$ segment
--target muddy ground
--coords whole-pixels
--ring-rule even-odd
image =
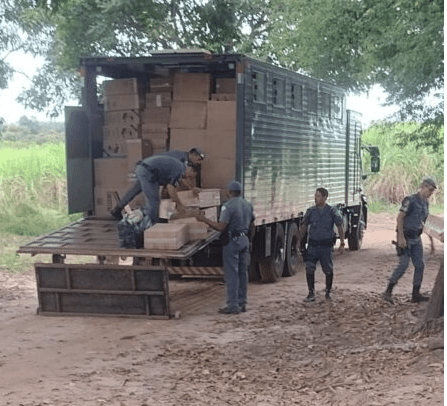
[[[413,330],[427,304],[411,304],[412,266],[395,289],[397,302],[394,306],[383,302],[381,295],[397,259],[391,240],[394,236],[395,218],[387,214],[371,215],[362,250],[335,257],[335,279],[332,302],[324,299],[324,275],[317,269],[317,302],[310,304],[302,303],[307,294],[304,272],[274,284],[252,283],[249,287],[249,303],[247,312],[239,315],[219,315],[216,310],[224,303],[224,284],[218,280],[183,280],[170,282],[172,312],[179,311],[182,317],[168,320],[90,317],[49,317],[36,314],[37,298],[34,271],[30,269],[20,274],[11,274],[5,270],[0,270],[0,404],[29,406],[46,405],[115,405],[119,406],[168,405],[242,405],[246,406],[295,405],[338,405],[347,406],[400,405],[443,405],[443,330],[415,334]],[[443,255],[443,245],[437,241],[435,255],[429,255],[428,239],[424,236],[426,270],[422,291],[427,293],[431,290]]]

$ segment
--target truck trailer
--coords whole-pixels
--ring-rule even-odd
[[[297,241],[300,222],[307,208],[313,205],[315,189],[322,186],[329,191],[328,203],[339,208],[343,218],[345,234],[350,251],[360,249],[368,218],[367,205],[362,189],[362,149],[371,153],[371,172],[378,172],[380,165],[378,148],[361,145],[361,114],[346,109],[346,92],[341,88],[242,54],[215,54],[201,50],[157,52],[145,57],[87,57],[81,59],[82,106],[65,108],[68,211],[72,213],[83,213],[83,219],[37,239],[18,249],[20,253],[52,254],[53,264],[36,264],[40,314],[119,314],[169,318],[169,277],[187,275],[222,275],[222,258],[218,232],[210,230],[206,237],[189,242],[178,249],[124,249],[119,246],[115,221],[109,212],[134,179],[130,176],[137,160],[162,152],[200,147],[205,155],[197,181],[202,190],[222,190],[235,178],[243,184],[243,197],[254,205],[255,233],[252,245],[249,275],[251,281],[275,282],[284,276],[294,276],[303,266],[302,252],[306,248]],[[95,256],[99,260],[91,264],[66,264],[66,256]],[[132,258],[131,265],[109,264],[107,258]],[[145,204],[143,200],[136,199],[134,206]]]

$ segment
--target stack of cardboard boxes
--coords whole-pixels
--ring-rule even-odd
[[[207,237],[209,230],[206,223],[198,221],[195,217],[186,215],[188,217],[172,219],[167,223],[160,223],[144,232],[144,247],[147,249],[178,249],[190,241],[200,240]],[[196,197],[192,191],[182,191],[177,193],[183,204],[187,207],[187,213],[200,213],[204,216],[214,221],[218,221],[218,213],[220,206],[221,189],[203,189]],[[169,199],[163,199],[160,209],[160,216],[162,212],[168,205]],[[171,213],[163,213],[169,218]],[[170,206],[171,211],[173,206]]]
[[[169,123],[171,114],[172,92],[173,86],[171,77],[155,78],[150,79],[149,90],[145,97],[145,108],[142,112],[141,117],[142,124],[141,128],[143,140],[149,140],[152,146],[152,151],[154,155],[168,151],[169,147]]]
[[[135,182],[134,172],[137,161],[170,150],[180,150],[187,151],[194,147],[201,147],[205,155],[205,159],[202,163],[200,181],[203,191],[198,198],[191,196],[191,192],[180,192],[188,207],[200,209],[205,216],[217,221],[220,202],[220,192],[235,175],[236,149],[236,80],[232,78],[213,78],[208,73],[177,73],[173,76],[152,78],[146,83],[140,83],[134,78],[112,80],[104,82],[104,97],[105,117],[103,133],[104,158],[95,159],[94,165],[95,175],[95,216],[107,216],[122,196]],[[188,223],[188,240],[205,236],[204,224],[191,219],[181,221]],[[160,217],[167,219],[175,212],[175,203],[168,199],[162,199],[160,205]],[[130,205],[133,210],[144,205],[144,197],[141,193]]]

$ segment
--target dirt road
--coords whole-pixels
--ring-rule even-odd
[[[86,317],[48,317],[36,315],[37,299],[33,269],[16,276],[0,270],[0,405],[28,406],[47,405],[115,405],[119,406],[186,405],[241,406],[310,405],[370,406],[379,405],[443,405],[443,331],[415,335],[412,330],[426,304],[410,303],[412,271],[404,275],[396,289],[397,304],[393,306],[382,302],[380,295],[396,262],[395,250],[389,241],[394,237],[395,217],[385,214],[371,216],[362,249],[336,257],[333,301],[324,300],[324,275],[317,269],[317,302],[312,304],[302,303],[307,293],[304,272],[274,284],[250,284],[248,312],[240,315],[219,315],[216,310],[224,301],[224,284],[218,281],[181,280],[171,282],[171,309],[182,313],[180,319],[162,320]],[[443,245],[436,241],[436,254],[427,256],[423,292],[431,291],[443,254]],[[427,240],[424,236],[425,252],[429,252]]]

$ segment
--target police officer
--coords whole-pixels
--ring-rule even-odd
[[[194,178],[195,179],[200,168],[201,161],[204,159],[204,155],[200,147],[192,147],[189,151],[173,150],[168,151],[160,154],[160,155],[165,156],[170,156],[175,158],[182,162],[186,166],[184,167],[189,167],[187,172],[187,176],[182,177],[181,186],[186,189],[192,190],[196,196],[200,192],[200,188],[196,187]]]
[[[223,264],[225,275],[227,298],[227,306],[219,309],[219,313],[228,314],[235,314],[246,311],[248,278],[247,273],[250,260],[250,238],[254,232],[254,216],[252,204],[242,198],[242,186],[240,182],[233,180],[228,184],[227,188],[230,199],[222,207],[218,223],[200,215],[196,216],[197,219],[206,223],[213,228],[223,233],[228,233],[228,242],[223,248]]]
[[[159,196],[159,190],[160,186],[167,186],[170,197],[177,205],[177,210],[181,212],[186,210],[185,206],[183,205],[178,197],[176,188],[180,182],[183,176],[187,175],[187,167],[177,159],[170,156],[156,155],[139,162],[136,169],[136,184],[130,189],[129,189],[120,201],[111,212],[112,216],[119,220],[122,219],[122,210],[131,200],[141,192],[144,192],[146,200],[146,206],[142,209],[149,218],[154,225],[158,220]]]
[[[320,261],[322,270],[326,276],[326,283],[325,298],[329,300],[331,299],[330,293],[333,281],[333,269],[332,252],[335,241],[334,224],[337,226],[338,233],[340,237],[340,243],[339,252],[344,253],[344,232],[342,218],[338,210],[326,203],[328,195],[328,191],[324,188],[317,188],[315,194],[315,206],[310,207],[306,212],[302,221],[299,231],[299,241],[301,242],[308,228],[308,241],[306,265],[306,277],[309,293],[304,302],[311,302],[315,301],[315,273],[317,261]]]
[[[433,178],[429,177],[425,177],[421,182],[418,193],[408,196],[403,199],[397,219],[397,248],[403,250],[399,258],[399,262],[389,280],[388,286],[383,295],[384,299],[390,303],[394,303],[392,296],[392,290],[402,276],[408,268],[410,259],[412,260],[414,267],[412,302],[418,302],[427,301],[428,297],[420,295],[420,289],[423,277],[424,266],[423,257],[423,248],[421,238],[424,225],[429,213],[429,207],[428,200],[437,188],[436,184]]]

